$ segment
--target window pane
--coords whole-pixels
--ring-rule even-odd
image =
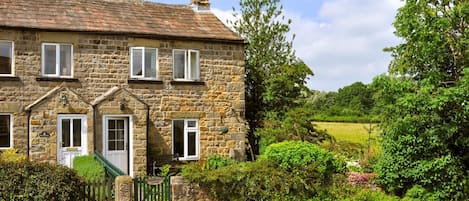
[[[73,119],[73,146],[76,147],[80,147],[81,145],[81,140],[82,128],[81,119]]]
[[[191,64],[191,79],[198,79],[199,71],[198,53],[199,52],[192,51],[190,52]]]
[[[196,154],[196,132],[188,132],[188,155],[191,156],[195,156]]]
[[[11,64],[12,60],[12,43],[10,42],[0,42],[0,74],[11,74],[12,72]]]
[[[196,121],[188,121],[188,126],[189,128],[193,128],[196,127]]]
[[[0,115],[0,147],[10,147],[10,115]]]
[[[115,129],[115,123],[117,123],[113,120],[108,120],[108,125],[109,123],[108,127],[109,125],[109,129]]]
[[[173,152],[174,154],[178,154],[181,157],[185,156],[184,155],[184,121],[182,120],[174,120],[173,123],[173,144]]]
[[[60,45],[60,65],[59,67],[61,76],[71,76],[71,71],[72,57],[71,52],[72,46],[70,45]]]
[[[108,149],[109,151],[113,151],[116,150],[116,145],[115,141],[108,141]]]
[[[47,75],[55,75],[56,73],[56,46],[54,45],[44,45],[44,54],[43,52],[44,60],[44,73]]]
[[[116,141],[116,150],[125,150],[124,145],[124,141]]]
[[[70,119],[62,119],[62,147],[70,147]]]
[[[117,126],[116,128],[119,129],[123,130],[124,128],[124,120],[116,120]]]
[[[174,50],[174,58],[173,56],[174,62],[174,71],[173,71],[175,80],[176,79],[183,79],[185,78],[184,74],[185,70],[184,71],[185,65],[185,51],[176,50],[175,52]]]
[[[111,141],[115,140],[116,138],[116,131],[112,130],[109,130],[108,133],[108,140]]]
[[[157,71],[156,67],[157,63],[157,50],[152,48],[147,48],[149,49],[145,49],[145,73],[144,77],[147,78],[152,78],[156,79],[157,77]]]
[[[115,132],[117,132],[117,137],[116,135],[117,138],[115,139],[119,140],[124,141],[125,136],[124,135],[124,130],[120,130]]]
[[[131,75],[136,76],[141,76],[142,74],[142,49],[132,49],[133,54],[132,57],[133,61],[132,66],[133,74]]]

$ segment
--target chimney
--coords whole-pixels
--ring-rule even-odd
[[[195,11],[201,12],[206,11],[210,11],[210,4],[209,0],[191,0],[191,5]]]

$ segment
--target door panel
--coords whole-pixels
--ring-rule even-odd
[[[82,115],[58,115],[58,128],[57,143],[58,141],[57,159],[58,163],[68,167],[73,167],[73,160],[76,156],[87,155],[87,145],[86,141],[87,137],[86,126],[86,116]]]
[[[128,128],[128,118],[113,117],[105,118],[105,133],[104,137],[105,147],[105,151],[104,149],[106,159],[125,173],[129,174],[128,173]]]

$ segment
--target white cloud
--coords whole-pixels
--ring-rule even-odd
[[[291,32],[296,35],[294,46],[297,56],[304,60],[307,65],[313,69],[315,76],[309,81],[308,86],[312,89],[316,89],[328,91],[335,90],[356,81],[370,82],[373,77],[386,71],[391,58],[389,54],[382,51],[383,48],[396,45],[400,40],[393,35],[394,28],[392,26],[397,8],[403,4],[398,0],[328,0],[323,3],[316,16],[304,16],[293,10],[285,10],[283,15],[292,19]],[[211,10],[224,22],[228,19],[233,19],[231,12],[215,9]]]

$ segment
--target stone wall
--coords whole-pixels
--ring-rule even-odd
[[[215,199],[211,197],[207,190],[200,188],[197,184],[191,183],[186,180],[182,177],[178,176],[175,176],[171,177],[171,192],[172,196],[171,197],[172,201],[215,201]]]
[[[9,112],[14,114],[14,146],[25,153],[27,149],[27,114],[23,109],[56,87],[64,85],[75,92],[86,102],[92,102],[112,88],[117,87],[125,89],[131,94],[148,105],[150,117],[147,123],[150,155],[149,161],[153,160],[158,154],[170,154],[172,145],[172,120],[176,118],[197,118],[200,122],[200,153],[202,158],[215,153],[226,156],[233,155],[244,156],[245,125],[244,114],[244,55],[243,44],[217,42],[140,38],[124,35],[109,35],[78,33],[65,33],[1,29],[0,34],[0,40],[13,40],[15,48],[15,73],[19,80],[15,81],[0,80],[0,112]],[[41,44],[44,42],[68,43],[73,45],[73,68],[75,80],[40,80],[41,70]],[[158,47],[159,82],[132,82],[129,78],[129,48],[135,46]],[[172,50],[181,48],[196,49],[200,51],[200,83],[187,83],[173,82],[172,77],[173,67]],[[49,110],[51,115],[47,116],[48,112],[34,114],[34,120],[41,119],[45,116],[55,118],[52,105],[41,105],[44,111]],[[31,150],[31,155],[35,154],[34,160],[54,160],[51,156],[40,156],[35,153],[37,148]],[[49,130],[54,131],[54,124],[44,124]],[[97,136],[101,133],[101,129],[96,129]],[[229,129],[226,133],[222,132],[225,128]],[[31,131],[31,136],[35,135],[35,131]],[[87,124],[92,126],[94,122]]]

